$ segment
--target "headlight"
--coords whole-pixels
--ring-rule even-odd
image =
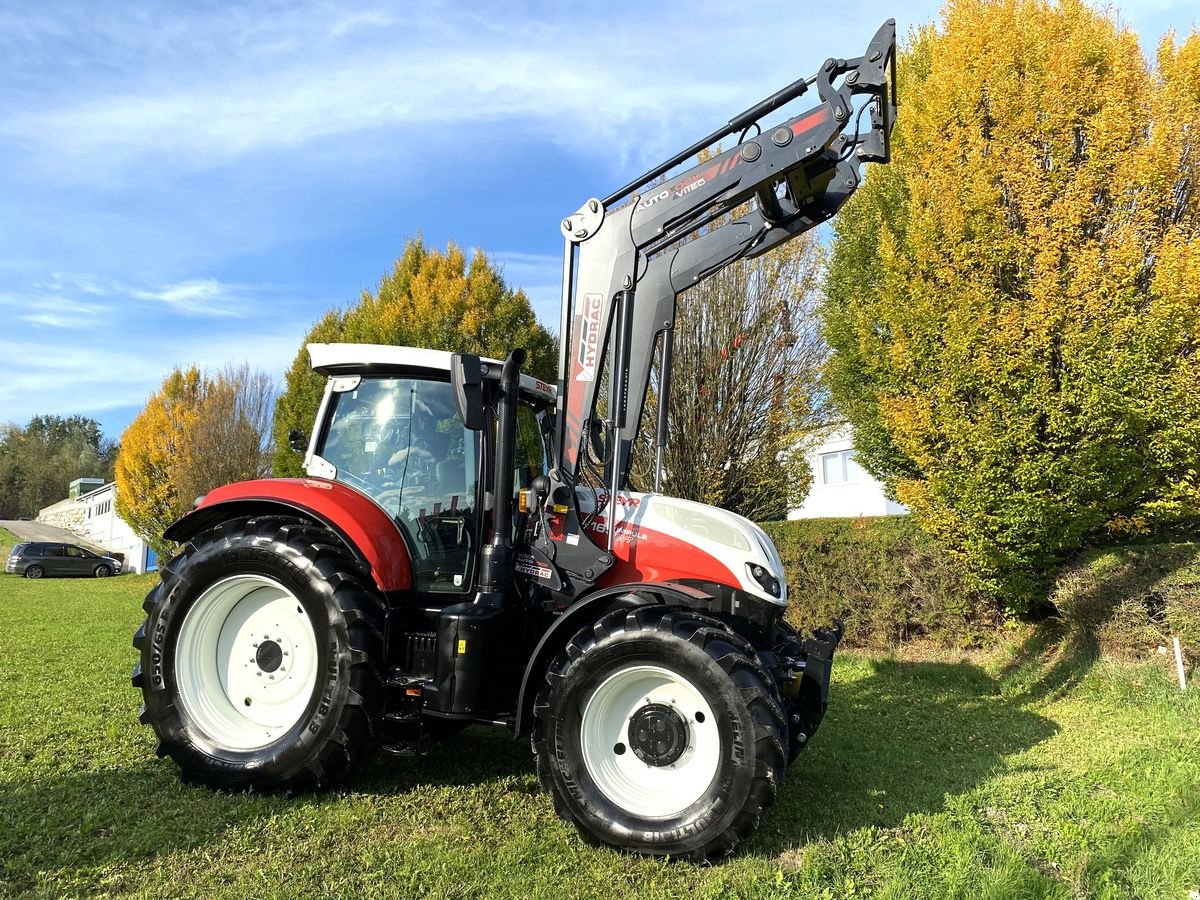
[[[767,569],[760,565],[755,563],[747,563],[747,569],[752,579],[773,597],[780,597],[782,592],[781,584],[778,579],[771,574]]]

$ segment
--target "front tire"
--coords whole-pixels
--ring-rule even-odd
[[[342,774],[376,747],[382,709],[383,687],[377,668],[381,661],[383,604],[364,570],[331,532],[295,519],[277,516],[229,521],[196,538],[161,571],[161,582],[145,599],[146,620],[133,639],[142,655],[131,680],[143,693],[142,723],[151,725],[159,738],[158,756],[172,756],[185,779],[220,788],[292,789],[320,785]]]
[[[540,782],[553,796],[556,812],[589,840],[644,854],[682,856],[701,861],[726,854],[757,828],[762,814],[774,803],[786,766],[787,727],[782,709],[752,646],[714,619],[682,610],[648,606],[614,612],[576,635],[548,670],[546,685],[537,701],[533,742]]]
[[[103,564],[96,567],[94,571],[94,577],[99,578],[109,577],[112,573],[112,572],[109,566]]]

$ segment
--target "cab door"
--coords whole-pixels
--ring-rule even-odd
[[[481,524],[479,515],[480,433],[465,429],[458,416],[449,382],[432,376],[395,376],[338,379],[329,400],[331,410],[316,449],[316,467],[310,466],[310,473],[333,478],[368,495],[389,514],[409,547],[415,590],[436,606],[456,601],[473,588]]]

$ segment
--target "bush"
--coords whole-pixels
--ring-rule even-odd
[[[945,5],[942,25],[916,29],[900,62],[900,104],[890,165],[874,171],[836,220],[822,316],[824,334],[834,351],[826,373],[831,399],[853,426],[858,461],[907,504],[923,527],[966,560],[989,589],[1003,590],[1013,613],[1027,612],[1045,598],[1060,567],[1087,545],[1200,515],[1200,196],[1195,135],[1200,129],[1200,33],[1163,39],[1153,71],[1137,38],[1110,8],[1048,0],[956,0]]]
[[[840,616],[847,624],[846,645],[857,647],[890,648],[922,637],[946,647],[968,648],[990,643],[1000,622],[995,599],[971,586],[966,570],[906,517],[817,519],[764,523],[783,559],[789,585],[789,620],[799,627],[810,628]]]

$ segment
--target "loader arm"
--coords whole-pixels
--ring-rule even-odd
[[[565,240],[558,399],[549,510],[566,511],[565,531],[581,538],[554,548],[540,541],[573,580],[591,582],[612,563],[611,530],[607,548],[596,548],[581,526],[575,486],[583,480],[585,445],[594,433],[602,437],[604,488],[611,499],[626,485],[634,442],[640,426],[656,349],[661,340],[659,416],[655,441],[660,456],[667,439],[666,411],[677,295],[738,260],[758,256],[833,217],[858,186],[860,165],[890,160],[889,137],[895,115],[895,22],[890,19],[881,26],[860,58],[827,60],[815,75],[795,82],[730,120],[727,124],[602,200],[592,198],[561,223]],[[759,120],[806,93],[815,86],[820,104],[770,129],[761,128]],[[731,135],[738,135],[737,145],[666,179],[665,174]],[[732,214],[737,218],[718,227],[705,227]],[[599,413],[597,403],[606,384],[607,402]]]

